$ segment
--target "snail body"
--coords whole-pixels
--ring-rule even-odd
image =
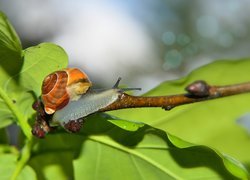
[[[89,115],[96,112],[101,109],[111,104],[117,100],[121,94],[121,93],[120,89],[110,89],[106,90],[101,90],[91,91],[87,93],[82,95],[77,101],[70,101],[67,106],[61,109],[56,111],[53,115],[52,119],[52,123],[56,125],[60,124],[63,126],[73,120],[76,120]]]

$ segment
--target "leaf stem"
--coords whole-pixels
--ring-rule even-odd
[[[34,140],[34,138],[30,138],[32,139],[27,139],[25,145],[22,150],[22,152],[20,158],[21,159],[18,159],[15,170],[12,175],[11,178],[11,180],[13,180],[17,179],[18,176],[22,170],[29,160],[30,158],[31,150]]]
[[[12,112],[16,118],[17,120],[17,122],[20,126],[23,132],[27,138],[27,139],[31,139],[32,138],[31,129],[31,128],[27,122],[25,117],[23,115],[18,109],[16,105],[14,104],[10,98],[4,91],[1,87],[0,89],[0,97],[2,97],[2,98],[8,107]]]
[[[27,122],[25,117],[23,115],[18,109],[17,107],[10,98],[4,91],[1,87],[0,90],[0,95],[8,107],[12,112],[16,118],[17,120],[17,122],[20,126],[23,132],[27,139],[26,140],[25,146],[23,147],[22,152],[20,155],[20,159],[17,162],[17,164],[14,172],[12,175],[11,179],[17,179],[17,177],[21,171],[28,161],[30,157],[30,151],[32,146],[33,138],[31,132],[31,128]]]
[[[189,93],[166,96],[145,97],[139,96],[132,96],[125,93],[121,93],[120,98],[110,105],[100,110],[101,112],[127,108],[153,107],[161,107],[166,110],[170,110],[175,107],[181,105],[199,102],[234,95],[250,92],[250,82],[239,84],[224,86],[212,86],[208,85],[205,81],[196,81],[185,88]]]

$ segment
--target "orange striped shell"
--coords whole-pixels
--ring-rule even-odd
[[[61,109],[65,106],[67,105],[70,100],[75,100],[79,99],[81,95],[85,93],[89,88],[92,85],[87,75],[83,72],[76,68],[67,68],[62,70],[52,73],[45,77],[45,78],[42,85],[42,96],[41,96],[44,106],[45,112],[48,114],[52,114],[57,110]]]

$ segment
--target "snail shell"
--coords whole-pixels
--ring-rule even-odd
[[[62,70],[54,72],[45,77],[45,78],[42,85],[42,95],[41,97],[44,105],[44,109],[47,114],[52,114],[56,111],[63,108],[64,107],[70,102],[68,101],[74,101],[78,100],[81,96],[82,94],[86,93],[86,92],[92,84],[89,79],[87,75],[83,72],[76,68],[67,68]]]

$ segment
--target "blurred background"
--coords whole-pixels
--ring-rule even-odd
[[[143,87],[143,93],[154,87],[164,80],[175,79],[185,75],[193,69],[217,59],[231,59],[245,57],[249,57],[250,23],[250,0],[212,0],[208,1],[190,0],[123,0],[94,0],[90,1],[82,0],[67,1],[59,0],[20,0],[16,1],[10,0],[0,0],[0,10],[6,13],[21,39],[24,48],[44,42],[53,42],[63,47],[69,55],[69,66],[76,66],[86,71],[96,86],[103,87],[111,87],[119,76],[123,78],[122,83],[132,87]]]

